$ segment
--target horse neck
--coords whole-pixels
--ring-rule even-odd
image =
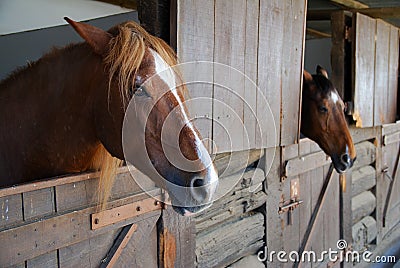
[[[81,44],[52,52],[21,72],[14,75],[0,84],[0,106],[6,113],[2,112],[0,116],[0,129],[9,129],[10,132],[0,134],[0,161],[6,164],[0,170],[0,176],[34,178],[53,176],[87,169],[100,144],[95,133],[92,110],[96,90],[101,86],[97,83],[107,84],[106,80],[101,78],[96,74],[102,74],[103,70],[101,59],[92,53],[87,45]]]

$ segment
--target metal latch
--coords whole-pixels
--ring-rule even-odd
[[[303,201],[298,199],[300,195],[299,190],[300,187],[299,182],[299,178],[295,178],[297,179],[292,179],[290,183],[290,201],[288,202],[284,202],[286,201],[281,202],[281,206],[279,208],[278,213],[281,214],[288,212],[288,224],[292,226],[292,211],[298,207]]]

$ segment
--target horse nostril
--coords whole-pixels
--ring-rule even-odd
[[[350,165],[351,161],[349,160],[351,160],[349,155],[346,153],[344,154],[342,154],[341,157],[341,162],[347,166]]]
[[[206,180],[199,178],[193,178],[191,182],[190,189],[192,196],[196,201],[201,202],[207,202],[208,200],[209,194],[209,190],[207,186],[206,185]]]

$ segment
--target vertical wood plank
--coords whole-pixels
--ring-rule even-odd
[[[345,79],[345,26],[346,28],[345,20],[345,16],[344,11],[334,11],[331,16],[332,41],[331,60],[332,70],[331,81],[335,86],[338,92],[344,101]]]
[[[138,224],[138,228],[133,234],[127,245],[122,252],[115,264],[114,267],[143,267],[156,268],[158,259],[157,258],[157,230],[156,225],[158,217],[152,217],[137,223]]]
[[[303,65],[304,49],[305,35],[306,13],[307,1],[303,0],[294,1],[290,0],[285,0],[285,24],[283,33],[284,37],[284,42],[282,48],[282,87],[281,92],[282,96],[281,105],[281,145],[287,145],[297,143],[299,138],[299,123],[302,81]]]
[[[195,222],[189,217],[181,216],[174,211],[170,205],[167,209],[163,210],[162,215],[158,223],[159,249],[159,267],[171,268],[174,267],[194,267],[195,259]]]
[[[390,36],[390,26],[385,22],[381,20],[376,20],[376,36],[375,59],[375,78],[374,101],[374,126],[378,126],[389,122],[387,121],[388,89],[388,71]]]
[[[95,204],[97,200],[96,196],[97,192],[95,189],[98,189],[98,179],[92,179],[83,181],[61,185],[55,187],[56,195],[56,208],[57,212],[69,211],[74,209],[83,208]]]
[[[58,267],[57,252],[58,251],[54,251],[47,253],[34,258],[27,261],[27,268],[44,268],[42,267],[51,268],[56,268]]]
[[[263,118],[268,115],[269,111],[264,102],[267,101],[272,112],[273,120],[265,120],[260,121],[261,133],[257,133],[256,140],[258,146],[268,147],[267,148],[279,145],[280,130],[281,96],[281,80],[282,48],[284,41],[282,33],[286,30],[284,23],[285,10],[284,1],[280,0],[260,0],[259,28],[258,59],[258,86],[260,90],[257,97],[257,118]],[[274,141],[274,133],[276,130],[276,138]],[[266,139],[265,144],[261,138]]]
[[[387,98],[388,102],[387,109],[387,123],[391,123],[395,122],[396,118],[397,107],[398,81],[399,57],[399,28],[392,26],[390,26],[390,39],[389,58],[388,65],[389,63],[388,72],[388,94]]]
[[[354,109],[353,118],[356,122],[356,127],[373,127],[373,107],[374,86],[375,46],[375,28],[376,20],[369,17],[358,13],[356,14],[355,47],[355,51],[354,94]]]
[[[319,216],[316,220],[314,226],[314,231],[309,239],[310,239],[310,248],[304,250],[312,250],[316,252],[316,254],[320,254],[321,251],[324,250],[324,211],[325,203],[320,207],[321,211]],[[311,211],[313,211],[317,204],[318,199],[325,179],[324,169],[321,167],[310,172],[310,179],[312,180],[310,192],[311,198]],[[328,199],[326,197],[325,201]],[[325,193],[328,194],[328,192]]]
[[[247,0],[246,3],[245,40],[245,54],[244,73],[248,78],[245,79],[244,90],[244,114],[243,118],[245,127],[244,144],[248,144],[250,148],[257,148],[256,143],[257,112],[256,110],[257,98],[257,81],[258,59],[258,32],[259,10],[259,0]]]
[[[266,220],[265,224],[266,228],[266,245],[269,251],[273,250],[277,252],[283,249],[283,234],[284,230],[282,227],[283,223],[281,218],[277,212],[278,210],[282,192],[280,179],[281,175],[281,150],[276,150],[276,154],[274,158],[275,148],[271,148],[265,150],[265,166],[271,166],[270,170],[266,175],[265,187],[268,197],[266,203]],[[273,267],[277,264],[274,262],[272,263],[268,260],[266,264]]]
[[[45,216],[50,215],[55,212],[54,187],[49,187],[51,188],[47,188],[39,190],[23,193],[24,218],[26,220],[28,220]]]
[[[281,219],[284,227],[283,234],[283,245],[286,252],[297,251],[300,246],[300,235],[299,231],[300,221],[300,213],[299,209],[295,209],[292,211],[281,214]],[[292,179],[298,179],[298,177],[290,177],[285,180],[284,185],[283,191],[284,197],[284,201],[290,201],[290,183]],[[284,267],[292,267],[292,262],[290,265]],[[290,219],[291,216],[291,221]]]
[[[339,201],[339,175],[334,171],[332,175],[332,182],[327,190],[327,197],[324,206],[324,215],[325,213],[324,222],[325,220],[324,229],[324,250],[329,248],[336,249],[337,242],[340,238],[340,211],[339,206],[340,208]],[[324,166],[324,177],[328,173],[329,165]],[[351,240],[347,242],[351,244]]]
[[[177,0],[177,53],[181,62],[202,61],[213,62],[214,46],[214,0]],[[213,88],[212,84],[202,83],[195,83],[188,86],[189,95],[191,99],[197,99],[188,104],[188,109],[191,117],[196,119],[194,123],[204,139],[212,139],[212,130]],[[183,69],[183,76],[186,81],[205,81],[209,83],[213,81],[213,64],[205,65],[198,62],[189,66],[185,65]],[[209,141],[206,145],[209,150],[213,147]]]
[[[217,147],[219,152],[234,151],[242,150],[244,146],[244,107],[243,103],[244,91],[244,65],[245,39],[243,36],[245,29],[246,7],[245,0],[232,1],[228,0],[215,1],[215,34],[214,61],[228,66],[226,67],[217,64],[214,68],[214,99],[213,114],[214,118],[213,133],[213,139]],[[230,67],[237,69],[235,70],[231,69]]]
[[[59,261],[60,267],[65,268],[90,268],[99,267],[101,261],[106,255],[108,251],[111,247],[120,229],[116,229],[100,235],[66,247],[59,249]]]
[[[18,194],[9,196],[1,197],[0,199],[0,229],[23,221],[22,199],[22,194]]]

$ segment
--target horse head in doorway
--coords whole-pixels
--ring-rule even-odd
[[[356,156],[356,151],[349,130],[344,113],[345,105],[331,81],[328,78],[327,71],[318,65],[315,76],[304,70],[303,79],[302,107],[301,120],[301,133],[313,140],[320,146],[325,153],[331,157],[334,166],[338,173],[342,173],[353,166]]]

